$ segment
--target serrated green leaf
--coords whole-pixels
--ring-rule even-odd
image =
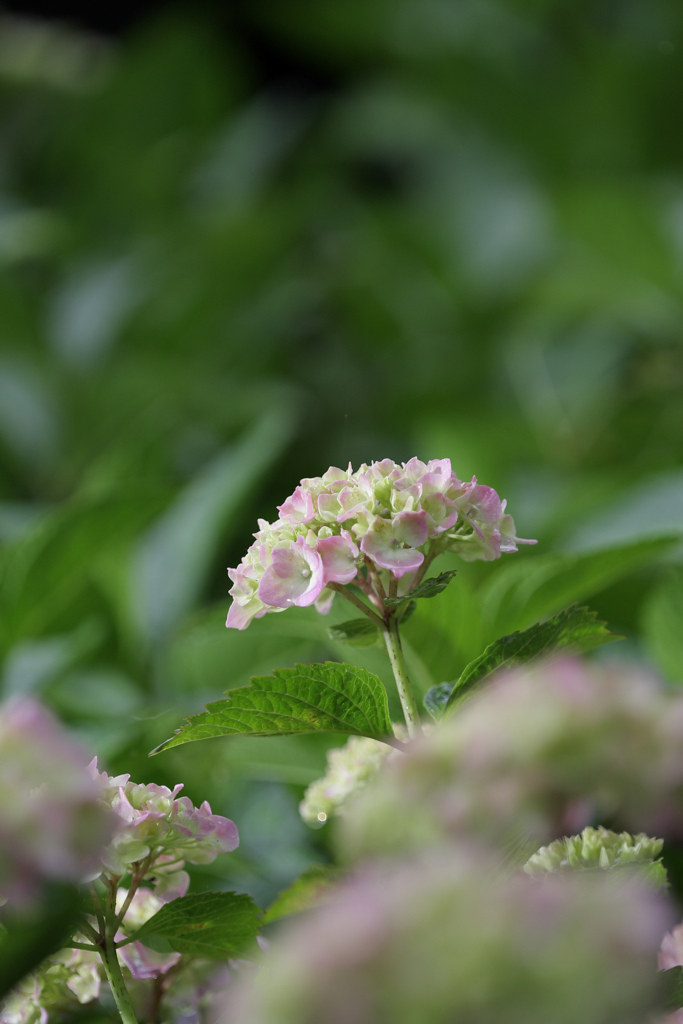
[[[309,909],[324,901],[334,889],[342,873],[338,868],[322,865],[315,865],[307,870],[287,888],[278,894],[267,910],[263,919],[263,924],[269,924],[280,919]]]
[[[357,647],[372,647],[380,641],[379,629],[367,618],[359,618],[342,622],[330,627],[327,632],[331,640]]]
[[[271,676],[252,679],[250,686],[228,691],[226,698],[208,705],[205,712],[190,718],[176,734],[156,748],[152,753],[192,741],[230,735],[268,736],[326,732],[361,735],[393,743],[393,732],[389,715],[386,690],[379,677],[361,668],[345,664],[328,662],[276,670]]]
[[[400,607],[416,599],[423,598],[430,598],[438,595],[445,589],[457,573],[457,570],[448,570],[435,577],[430,578],[424,581],[406,595],[401,597],[390,598],[386,598],[384,603],[387,608]]]
[[[247,953],[253,945],[260,927],[259,916],[261,912],[248,895],[229,892],[209,892],[182,897],[166,904],[135,933],[134,938],[159,952],[175,951],[180,953],[221,959]]]
[[[606,625],[595,618],[597,613],[585,607],[571,606],[543,623],[538,623],[526,630],[505,636],[489,645],[481,655],[467,666],[454,685],[446,707],[451,707],[476,684],[500,668],[520,665],[560,650],[582,652],[622,638],[609,630]]]

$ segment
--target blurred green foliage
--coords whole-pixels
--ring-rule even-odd
[[[683,80],[683,7],[674,0],[530,0],[347,0],[342,4],[257,4],[234,30],[217,32],[207,11],[162,13],[116,46],[61,28],[1,17],[0,40],[0,648],[4,692],[36,691],[87,739],[105,767],[143,781],[186,782],[188,795],[237,820],[244,842],[229,864],[203,869],[214,887],[247,888],[262,905],[310,862],[325,858],[323,834],[309,834],[295,816],[302,785],[322,773],[327,740],[309,738],[216,740],[146,761],[146,754],[189,714],[228,688],[297,662],[347,658],[388,679],[380,649],[350,649],[327,638],[327,625],[349,616],[335,608],[326,621],[307,608],[265,617],[240,634],[223,630],[228,583],[224,570],[244,553],[259,515],[269,519],[300,478],[350,461],[450,457],[461,478],[475,474],[507,498],[521,535],[541,542],[500,564],[463,565],[448,591],[421,606],[406,627],[407,653],[419,691],[453,678],[495,638],[587,597],[612,628],[630,637],[614,654],[648,659],[671,683],[683,679],[680,568],[683,515],[683,136],[675,129]],[[254,58],[257,51],[275,61],[271,74]]]

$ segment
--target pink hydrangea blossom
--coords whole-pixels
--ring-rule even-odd
[[[130,871],[132,866],[151,856],[150,871],[154,870],[161,892],[178,890],[186,877],[182,869],[184,860],[195,864],[208,864],[219,854],[233,851],[239,844],[238,830],[230,819],[214,814],[206,801],[197,809],[187,797],[178,797],[183,785],[178,783],[173,789],[152,783],[145,785],[132,783],[127,775],[111,778],[97,771],[97,758],[89,765],[92,776],[104,782],[104,800],[115,813],[118,821],[118,828],[110,843],[101,852],[101,861],[106,871],[120,876]]]
[[[280,518],[271,524],[260,519],[254,542],[238,567],[229,569],[233,602],[225,625],[242,630],[255,618],[293,606],[314,606],[321,614],[329,610],[337,586],[355,584],[377,605],[382,587],[387,593],[396,580],[403,581],[398,592],[407,593],[436,555],[450,550],[465,560],[491,560],[517,550],[517,545],[536,542],[517,538],[514,523],[495,490],[473,480],[462,483],[446,458],[425,463],[414,457],[402,465],[388,459],[360,466],[358,470],[330,467],[322,477],[304,478],[278,509]]]

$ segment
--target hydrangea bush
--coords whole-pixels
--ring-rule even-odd
[[[305,1024],[324,1020],[334,1024],[436,1024],[449,1021],[585,1024],[678,1024],[683,1002],[683,946],[665,868],[669,847],[683,840],[683,701],[640,670],[584,664],[575,655],[616,639],[588,608],[570,606],[525,629],[492,641],[454,680],[433,685],[419,708],[403,653],[400,631],[406,615],[453,584],[455,569],[429,576],[432,563],[446,551],[465,560],[493,560],[525,543],[493,488],[457,478],[448,460],[399,463],[386,460],[302,480],[272,523],[262,521],[240,566],[230,570],[232,602],[226,625],[241,630],[268,613],[312,605],[324,615],[338,594],[362,617],[334,625],[332,637],[348,644],[384,642],[406,722],[392,724],[385,685],[372,672],[348,662],[289,666],[226,692],[152,752],[221,735],[344,734],[346,745],[329,750],[327,774],[307,789],[299,810],[317,828],[336,818],[330,842],[339,864],[312,868],[276,899],[263,918],[268,927],[285,918],[257,970],[255,966],[259,911],[245,895],[224,892],[189,895],[187,864],[206,864],[239,844],[235,824],[181,795],[182,786],[137,785],[126,775],[111,777],[55,737],[35,706],[14,711],[13,727],[0,730],[0,780],[9,810],[0,812],[0,887],[18,907],[50,873],[81,883],[84,898],[67,947],[50,955],[4,999],[1,1024],[38,1024],[72,1004],[112,998],[124,1024],[140,1018],[183,1024]],[[44,850],[47,822],[59,841],[54,852]],[[100,824],[83,841],[88,814]],[[41,751],[30,750],[31,730],[40,736]]]

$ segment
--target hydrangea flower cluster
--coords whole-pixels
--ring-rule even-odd
[[[101,986],[101,963],[98,954],[78,949],[61,951],[47,958],[41,965],[40,969],[25,976],[22,980],[0,1005],[0,1024],[47,1024],[50,1010],[54,1007],[63,1013],[65,1007],[77,1008],[78,1004],[85,1005],[99,997]]]
[[[386,744],[367,737],[352,736],[343,747],[327,750],[327,773],[309,785],[299,806],[300,813],[304,821],[312,827],[320,827],[332,816],[340,813],[348,798],[377,773],[388,757],[394,756],[398,753]]]
[[[450,459],[433,460],[427,463],[415,458],[401,465],[389,459],[362,465],[357,471],[332,467],[320,477],[305,478],[279,508],[279,519],[272,524],[260,519],[254,542],[238,567],[228,570],[233,586],[230,592],[233,600],[225,625],[242,630],[255,618],[293,606],[315,606],[322,614],[329,610],[336,586],[356,584],[376,606],[381,604],[382,589],[388,591],[391,580],[400,581],[399,593],[407,593],[421,578],[435,556],[449,550],[466,560],[498,558],[502,553],[517,551],[517,543],[536,543],[515,537],[515,524],[495,490],[476,481],[462,482],[452,470]]]
[[[617,884],[608,872],[565,873],[537,880],[521,874],[511,877],[500,869],[500,861],[458,850],[427,853],[409,863],[382,863],[362,866],[325,904],[289,922],[252,985],[227,994],[220,1019],[236,1024],[337,1024],[377,1022],[448,1024],[456,1020],[476,1024],[504,1021],[508,1024],[613,1024],[641,1024],[658,1006],[658,979],[653,967],[660,940],[672,915],[662,894],[623,875]]]
[[[188,876],[181,868],[185,860],[193,864],[209,864],[219,854],[233,851],[239,844],[238,829],[231,820],[211,812],[210,805],[205,800],[199,808],[195,808],[188,797],[178,797],[182,784],[176,785],[173,789],[152,783],[145,785],[131,782],[129,774],[113,777],[98,771],[96,757],[89,766],[92,777],[100,781],[104,801],[116,815],[118,827],[110,843],[103,850],[100,857],[106,871],[119,877],[131,871],[134,865],[146,863],[145,874],[155,873],[155,895],[166,900],[183,895],[187,888]]]
[[[430,735],[418,738],[400,758],[391,759],[375,780],[358,794],[340,822],[339,837],[347,858],[392,854],[436,842],[458,843],[470,837],[498,844],[520,835],[544,844],[579,831],[594,821],[677,840],[683,833],[683,696],[663,690],[656,680],[640,670],[625,666],[601,666],[567,658],[499,674]]]
[[[238,830],[232,820],[213,814],[207,801],[195,808],[188,797],[179,796],[182,783],[171,789],[161,785],[132,783],[128,774],[112,777],[98,770],[97,757],[86,768],[85,758],[68,748],[72,755],[67,775],[58,779],[73,786],[77,808],[85,792],[100,821],[107,822],[106,834],[100,828],[98,844],[87,865],[90,880],[100,880],[91,886],[95,911],[108,892],[114,899],[115,918],[113,940],[120,945],[118,956],[132,979],[139,983],[165,975],[179,964],[182,955],[175,952],[160,954],[128,938],[167,902],[185,895],[190,881],[183,863],[208,864],[220,853],[232,852],[239,844]],[[45,1024],[53,1011],[61,1013],[69,1002],[87,1003],[98,997],[104,970],[101,956],[92,944],[98,937],[100,924],[94,914],[84,916],[73,940],[86,944],[88,948],[67,950],[50,957],[0,1004],[0,1024]],[[51,764],[46,758],[52,733],[46,730],[44,714],[31,707],[23,712],[27,722],[42,726],[37,735],[46,745],[47,751],[31,750],[37,769],[64,767],[61,760]],[[79,858],[73,880],[84,880],[83,861]],[[49,847],[49,837],[43,829],[37,836]],[[119,886],[120,879],[129,875],[129,888]],[[17,738],[27,744],[27,737],[18,730]],[[152,888],[140,886],[146,879]]]
[[[641,878],[650,880],[651,884],[665,886],[667,881],[666,871],[660,858],[664,840],[647,836],[643,833],[633,836],[626,832],[616,833],[603,827],[595,828],[588,826],[578,835],[560,838],[549,845],[542,847],[532,855],[524,866],[524,871],[532,877],[558,871],[582,869],[610,870],[616,867],[636,867],[641,873]]]

